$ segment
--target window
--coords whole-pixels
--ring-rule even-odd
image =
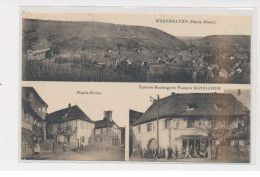
[[[100,129],[101,133],[102,135],[103,133],[103,129]]]
[[[194,110],[200,108],[194,103],[188,103],[187,108],[187,110]]]
[[[152,123],[148,123],[147,126],[147,132],[152,131]]]
[[[175,120],[173,124],[173,128],[178,129],[179,125],[179,120]]]
[[[195,120],[191,119],[188,119],[187,122],[187,128],[193,128],[195,125]]]
[[[104,142],[103,141],[102,137],[101,139],[100,137],[100,143]]]
[[[46,107],[42,107],[42,113],[46,114],[47,110]]]
[[[141,133],[141,126],[138,126],[138,133]]]
[[[170,128],[170,120],[165,120],[165,129]]]
[[[41,113],[42,111],[41,107],[38,107],[38,112]]]
[[[82,139],[82,143],[86,142],[85,141],[85,137],[83,135]]]

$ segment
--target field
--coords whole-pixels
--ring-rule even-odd
[[[85,65],[83,68],[81,64],[67,63],[60,64],[52,62],[48,60],[40,61],[29,61],[24,61],[23,76],[23,80],[30,81],[38,81],[36,80],[45,81],[80,81],[103,82],[169,82],[193,82],[192,77],[192,73],[184,69],[168,68],[162,73],[157,73],[153,74],[151,73],[147,73],[147,69],[135,65],[115,67],[113,66]]]

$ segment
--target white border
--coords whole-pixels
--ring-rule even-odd
[[[0,148],[0,169],[41,170],[109,170],[172,170],[253,170],[260,169],[259,158],[259,143],[256,139],[259,139],[260,132],[260,128],[257,124],[257,118],[260,114],[256,104],[259,103],[259,82],[257,82],[257,69],[259,65],[257,58],[259,54],[257,43],[259,40],[257,34],[259,31],[259,22],[256,21],[259,16],[259,11],[260,3],[256,1],[237,1],[232,1],[221,3],[214,1],[162,1],[158,2],[152,1],[148,3],[141,2],[129,3],[128,4],[118,0],[119,3],[115,4],[116,1],[103,1],[102,3],[93,1],[89,3],[80,1],[71,2],[66,0],[61,3],[57,1],[36,1],[38,2],[27,1],[19,2],[18,0],[10,2],[6,1],[1,2],[0,12],[4,14],[0,17],[1,23],[7,25],[2,27],[1,32],[1,49],[3,56],[5,65],[0,65],[0,83],[3,83],[0,87],[1,108],[2,115],[1,116],[2,123],[0,129],[1,132],[0,137],[3,144]],[[20,154],[17,153],[17,148],[19,145],[17,140],[19,137],[17,127],[21,129],[16,119],[20,117],[19,113],[20,107],[20,77],[21,69],[19,59],[21,55],[16,51],[20,51],[20,46],[18,42],[20,37],[19,23],[20,21],[19,6],[40,6],[42,5],[50,5],[79,6],[81,5],[102,6],[106,5],[111,7],[98,7],[99,10],[109,9],[113,12],[128,12],[132,10],[136,13],[139,10],[146,13],[145,6],[155,6],[149,9],[155,9],[157,14],[167,10],[173,14],[192,14],[203,14],[202,11],[208,14],[227,13],[237,13],[240,15],[244,13],[250,13],[253,15],[252,22],[252,47],[251,88],[252,100],[251,115],[252,125],[251,129],[254,133],[252,136],[252,152],[251,164],[247,165],[243,164],[193,164],[187,163],[183,164],[167,163],[155,163],[117,162],[100,162],[96,163],[92,162],[84,163],[80,162],[74,163],[67,162],[57,163],[44,163],[40,162],[32,163],[20,163],[18,159]],[[173,12],[171,8],[164,8],[168,6],[183,7],[189,7],[188,9],[179,9]],[[245,10],[237,12],[236,7],[248,7]],[[86,8],[80,7],[80,9],[97,9],[97,7],[90,7]],[[199,9],[191,9],[190,7],[204,7]],[[110,6],[120,5],[124,7],[112,7]],[[218,8],[216,11],[216,7],[231,7],[229,8]],[[248,9],[256,7],[253,12]],[[144,6],[137,8],[132,6]],[[211,7],[211,9],[205,9],[205,7]],[[70,8],[64,7],[64,9],[72,9]],[[162,8],[155,7],[160,5]],[[35,9],[38,7],[32,7]]]

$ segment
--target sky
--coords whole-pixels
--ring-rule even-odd
[[[161,98],[168,96],[173,92],[177,93],[208,92],[216,92],[223,93],[225,89],[249,89],[250,85],[226,84],[219,85],[209,84],[175,84],[171,83],[167,84],[145,83],[108,83],[86,82],[37,82],[23,81],[22,86],[33,86],[40,96],[48,105],[47,113],[50,113],[67,107],[70,102],[72,106],[77,104],[93,121],[103,119],[103,112],[109,110],[113,110],[112,118],[120,127],[128,125],[129,117],[129,109],[131,109],[142,112],[146,111],[152,103],[149,97],[157,98],[158,93]],[[203,91],[187,90],[183,88],[189,88],[195,86],[204,86],[209,87],[216,86],[220,86],[220,90],[214,91]],[[162,85],[165,87],[175,87],[175,89],[164,90],[152,89],[140,89],[140,86],[153,87]],[[92,94],[77,94],[77,91],[98,92],[102,95]],[[184,89],[177,89],[179,85]]]
[[[55,13],[23,12],[23,18],[28,19],[54,20],[63,21],[94,21],[118,24],[132,25],[143,26],[151,27],[159,29],[175,36],[188,36],[199,37],[211,35],[251,35],[251,24],[250,16],[237,16],[231,15],[227,16],[205,15],[184,15],[146,14],[113,14],[109,13],[105,14],[91,13]],[[172,20],[205,21],[203,20],[215,22],[215,24],[179,23],[156,23],[156,19]]]

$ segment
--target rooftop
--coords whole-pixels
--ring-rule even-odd
[[[95,128],[104,128],[116,126],[118,128],[120,127],[112,120],[111,122],[108,118],[104,118],[103,120],[94,121],[95,125]]]
[[[188,117],[211,116],[229,116],[244,115],[250,110],[245,106],[237,99],[231,94],[221,93],[190,93],[188,94],[173,94],[167,97],[163,98],[159,100],[159,118]],[[157,103],[153,103],[146,111],[133,125],[136,125],[152,121],[157,119]],[[195,105],[197,106],[190,107],[190,105]]]
[[[76,105],[73,106],[67,108],[56,111],[47,115],[46,120],[47,122],[51,122],[53,123],[69,121],[73,120],[77,120],[77,119],[86,121],[92,123],[94,122]]]
[[[144,113],[133,110],[130,109],[129,112],[129,120],[130,124],[132,124],[138,120],[142,115]]]
[[[22,90],[24,94],[26,91],[34,94],[35,95],[34,99],[35,97],[42,105],[49,106],[45,103],[47,102],[44,102],[44,101],[39,95],[36,90],[32,87],[22,87]],[[26,100],[25,95],[23,95],[23,96]]]

